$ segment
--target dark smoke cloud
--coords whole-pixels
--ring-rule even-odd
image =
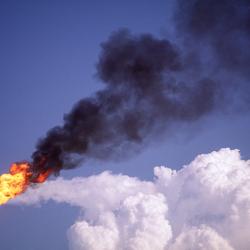
[[[193,44],[201,44],[203,48],[208,47],[212,50],[214,57],[214,61],[217,66],[241,75],[249,80],[250,76],[250,52],[249,48],[250,44],[250,0],[192,0],[188,1],[182,0],[177,0],[176,16],[177,32],[179,36],[185,39],[191,39]]]
[[[80,100],[73,108],[71,112],[65,115],[63,125],[52,129],[38,142],[36,150],[33,155],[33,167],[34,175],[52,167],[56,173],[63,169],[76,167],[81,159],[90,157],[94,158],[105,159],[121,155],[130,148],[141,144],[157,131],[162,131],[174,122],[193,121],[197,119],[225,103],[233,102],[232,98],[245,96],[249,98],[250,58],[250,1],[220,0],[177,0],[175,15],[176,19],[176,31],[182,43],[173,43],[166,39],[158,39],[149,34],[135,35],[124,29],[113,33],[103,45],[97,66],[97,75],[104,84],[104,89],[98,92],[94,96]],[[236,95],[235,87],[240,89]],[[223,97],[227,95],[229,99]],[[232,79],[228,80],[229,75]]]
[[[207,75],[211,79],[216,82],[220,89],[220,94],[224,101],[220,103],[220,107],[229,112],[235,111],[240,112],[250,111],[250,52],[249,48],[250,42],[250,0],[192,0],[188,1],[182,0],[177,0],[174,15],[176,33],[179,40],[179,45],[186,56],[186,60],[188,67],[202,75]]]
[[[93,97],[80,100],[73,108],[69,114],[65,115],[63,126],[53,128],[47,133],[46,137],[40,140],[33,156],[33,169],[35,173],[53,167],[56,172],[63,168],[68,168],[77,166],[76,155],[80,155],[84,157],[109,158],[121,152],[122,148],[142,143],[151,134],[156,130],[161,129],[173,121],[192,121],[205,114],[213,108],[215,97],[215,83],[208,79],[203,79],[199,81],[190,83],[178,82],[174,79],[174,75],[184,71],[182,60],[177,48],[170,41],[163,39],[157,39],[148,34],[137,36],[132,35],[128,30],[121,30],[112,34],[108,40],[102,44],[102,49],[97,68],[97,75],[105,84],[105,88],[99,92]]]

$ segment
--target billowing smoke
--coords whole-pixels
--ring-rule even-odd
[[[220,249],[227,250],[244,250],[249,248],[250,242],[249,234],[250,228],[250,161],[242,160],[238,150],[223,149],[206,155],[199,155],[189,164],[177,171],[166,167],[154,167],[155,178],[153,182],[139,180],[139,179],[123,175],[115,175],[107,171],[97,175],[84,178],[79,177],[69,180],[58,178],[34,189],[30,188],[26,193],[16,198],[11,203],[32,205],[51,200],[59,203],[63,202],[80,208],[80,216],[69,229],[67,233],[71,250],[119,250],[123,249],[134,250],[184,250],[188,249],[197,250],[216,250]]]
[[[241,108],[249,110],[250,97],[250,89],[249,85],[250,77],[250,72],[249,68],[250,62],[250,52],[248,48],[250,43],[250,0],[240,0],[236,1],[232,0],[192,0],[188,1],[182,0],[177,0],[175,15],[176,29],[176,33],[182,42],[183,50],[186,54],[188,63],[196,70],[199,65],[204,74],[209,74],[211,78],[221,82],[221,86],[223,90],[222,98],[227,98],[226,105],[235,101],[234,97],[239,105],[241,100]]]
[[[213,51],[215,57],[214,59],[218,66],[224,67],[228,70],[231,70],[247,76],[249,80],[250,74],[249,68],[250,62],[250,52],[248,49],[250,42],[250,2],[247,0],[241,0],[237,1],[231,0],[222,0],[218,1],[214,0],[192,0],[188,1],[182,0],[177,0],[177,13],[176,17],[177,27],[177,32],[187,39],[192,39],[192,43],[202,43],[202,47],[210,47]]]
[[[113,155],[118,155],[128,144],[133,145],[139,144],[149,137],[153,132],[166,127],[173,121],[189,121],[197,119],[212,109],[215,101],[215,84],[211,80],[205,79],[190,83],[178,82],[169,75],[183,71],[180,56],[176,47],[167,40],[154,38],[150,35],[134,36],[126,30],[121,30],[112,34],[108,41],[102,44],[102,50],[97,67],[99,76],[105,84],[105,88],[92,97],[81,100],[74,106],[71,112],[64,117],[64,124],[49,131],[46,137],[40,140],[37,146],[37,151],[33,154],[34,164],[34,172],[40,172],[52,167],[57,171],[63,168],[73,167],[79,162],[75,160],[76,154],[85,157],[108,158]]]
[[[156,132],[165,130],[175,122],[187,122],[194,121],[216,108],[228,107],[235,102],[243,104],[248,107],[250,94],[249,85],[250,75],[249,71],[250,59],[250,52],[248,48],[250,41],[250,2],[243,0],[238,1],[230,0],[221,1],[211,0],[194,0],[190,1],[178,0],[175,12],[175,22],[177,38],[175,42],[164,39],[158,39],[149,34],[135,35],[124,29],[113,33],[103,45],[97,66],[97,75],[104,84],[104,88],[91,97],[80,100],[69,113],[65,115],[63,125],[51,129],[44,138],[40,140],[33,155],[33,171],[35,175],[52,168],[55,173],[64,168],[71,168],[76,166],[85,158],[109,159],[113,157],[120,157],[125,150],[128,154],[128,148],[133,149],[142,145]]]

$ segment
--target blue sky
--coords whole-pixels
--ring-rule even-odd
[[[0,6],[0,108],[1,116],[0,131],[1,173],[7,170],[11,162],[29,158],[39,137],[43,136],[49,128],[62,122],[63,114],[69,111],[74,103],[82,97],[88,96],[103,86],[95,75],[95,67],[100,49],[100,43],[108,38],[111,32],[125,26],[135,33],[149,32],[159,37],[163,37],[172,32],[172,26],[169,20],[172,1],[149,0],[133,1],[108,1],[1,1]],[[138,155],[120,162],[87,162],[82,168],[61,172],[62,176],[69,178],[76,176],[88,176],[108,169],[115,173],[124,173],[144,179],[152,179],[152,170],[155,165],[166,165],[173,168],[179,168],[193,159],[195,155],[218,149],[222,147],[239,148],[244,159],[250,158],[249,113],[228,114],[220,113],[214,113],[193,124],[174,128],[165,135],[161,135]],[[64,205],[59,205],[51,202],[38,207],[26,207],[7,205],[0,208],[1,250],[43,250],[68,249],[65,231],[74,220],[76,212],[74,208]]]

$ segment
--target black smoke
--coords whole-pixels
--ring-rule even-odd
[[[250,52],[249,48],[250,44],[250,0],[192,0],[188,1],[182,0],[178,0],[176,20],[177,26],[177,32],[180,32],[180,36],[187,38],[188,36],[192,38],[194,44],[200,42],[203,47],[210,46],[214,52],[215,60],[220,63],[220,65],[230,70],[237,71],[250,77],[250,72],[249,68],[250,62]]]
[[[104,84],[104,88],[91,97],[80,100],[69,113],[65,115],[63,125],[51,129],[44,138],[40,139],[33,155],[33,172],[36,174],[53,167],[55,173],[63,169],[76,167],[81,160],[89,157],[103,159],[109,159],[135,146],[140,145],[155,132],[162,131],[174,122],[189,122],[194,121],[218,107],[225,91],[226,83],[218,72],[218,64],[225,70],[233,71],[249,79],[249,42],[249,17],[249,1],[242,1],[224,0],[220,1],[210,0],[194,0],[190,1],[178,0],[175,14],[176,20],[176,32],[183,41],[187,41],[184,46],[165,39],[158,39],[149,34],[133,35],[127,29],[122,29],[112,34],[107,41],[103,43],[97,67],[97,75]],[[201,51],[203,47],[212,49],[214,69],[209,71],[204,64]],[[202,42],[204,46],[196,46]]]

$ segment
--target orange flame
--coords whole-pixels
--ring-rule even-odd
[[[37,179],[33,179],[32,182],[35,183],[42,183],[46,181],[49,176],[50,176],[53,171],[52,169],[49,169],[39,174],[36,178]]]
[[[9,200],[22,193],[26,191],[27,187],[29,186],[31,182],[30,179],[32,175],[32,173],[30,170],[31,165],[27,162],[24,162],[20,163],[16,163],[12,164],[10,168],[9,173],[1,175],[0,178],[0,205],[2,205],[9,201]],[[45,181],[49,176],[52,172],[50,169],[40,174],[36,177],[37,178],[32,180],[32,182],[37,183],[41,183]]]

